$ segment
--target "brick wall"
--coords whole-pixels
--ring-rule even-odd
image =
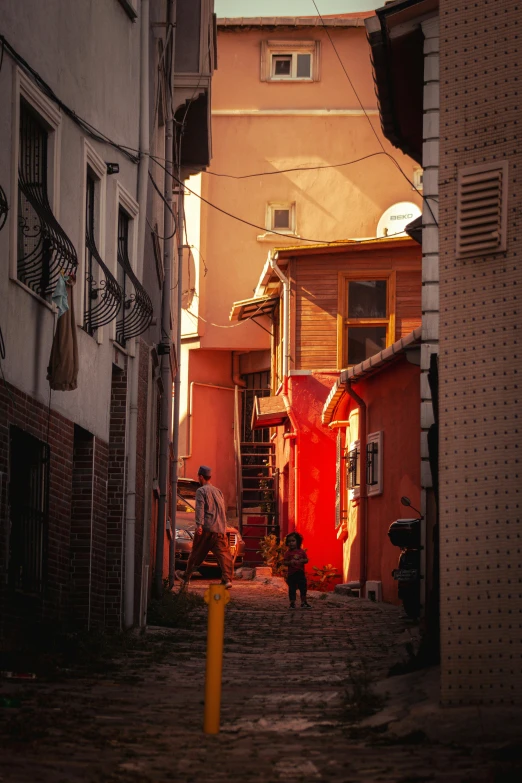
[[[91,624],[102,624],[104,620],[105,585],[106,499],[108,446],[59,414],[8,384],[1,382],[0,390],[0,636],[37,620],[65,620],[71,617],[82,626],[87,624],[90,586],[90,602]],[[42,597],[25,597],[10,590],[6,584],[6,571],[9,555],[8,480],[9,460],[9,427],[15,425],[50,446],[48,545],[45,567],[45,591]],[[91,540],[91,515],[92,519],[92,545]]]
[[[1,382],[0,387],[0,471],[1,475],[0,492],[0,633],[7,632],[21,620],[63,619],[67,614],[69,577],[69,545],[72,481],[73,423],[7,383]],[[46,588],[42,597],[29,598],[11,593],[6,583],[6,569],[8,561],[8,535],[9,527],[8,510],[9,428],[11,424],[17,426],[50,445],[49,521],[46,572]]]
[[[521,4],[515,0],[477,0],[472,4],[440,0],[440,89],[441,93],[440,194],[440,469],[442,698],[445,703],[522,703],[522,671],[520,666],[522,601],[520,541],[520,324],[520,217],[522,205],[520,117]],[[509,161],[507,253],[457,261],[455,253],[458,167],[503,160]]]
[[[124,571],[124,560],[126,461],[127,379],[127,365],[123,370],[113,367],[111,390],[110,423],[108,457],[107,514],[106,584],[105,618],[107,626],[122,627],[122,606]]]
[[[72,620],[76,624],[83,627],[89,626],[90,620],[91,564],[92,553],[91,532],[93,505],[94,437],[80,427],[74,426],[74,433],[70,543],[70,576],[71,582],[70,591]]]

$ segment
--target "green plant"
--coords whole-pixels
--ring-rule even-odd
[[[333,586],[333,584],[340,576],[336,568],[332,564],[328,564],[321,567],[313,566],[313,570],[314,572],[310,580],[310,588],[322,592],[327,592],[331,590]]]
[[[267,566],[271,567],[274,574],[281,574],[284,566],[284,555],[287,550],[287,545],[273,534],[262,537],[260,540],[260,550],[257,551],[262,557],[263,561]]]

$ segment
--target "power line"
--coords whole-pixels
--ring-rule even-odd
[[[334,51],[348,81],[361,108],[383,152],[394,164],[402,175],[412,187],[421,197],[428,208],[435,223],[438,227],[438,223],[427,199],[414,184],[403,170],[398,161],[389,153],[385,149],[381,139],[377,133],[366,111],[349,74],[336,47],[317,5],[316,0],[311,0],[314,6]]]
[[[139,158],[131,152],[139,152],[116,142],[111,139],[77,114],[77,113],[63,102],[37,71],[32,68],[29,64],[9,43],[3,35],[0,35],[0,39],[2,46],[2,58],[5,49],[15,61],[21,66],[23,70],[30,74],[44,94],[60,107],[62,111],[89,136],[97,141],[106,143],[119,151],[130,160],[134,163],[139,162]]]
[[[237,216],[218,206],[202,196],[187,186],[184,182],[158,163],[179,185],[206,204],[216,210],[224,214],[237,221],[265,232],[269,232],[275,235],[300,241],[308,242],[314,244],[334,245],[348,242],[351,244],[363,244],[376,241],[376,238],[365,239],[361,240],[348,240],[344,239],[332,241],[328,240],[313,239],[277,231],[260,226]],[[391,238],[398,236],[403,236],[404,232],[397,232],[386,237]]]

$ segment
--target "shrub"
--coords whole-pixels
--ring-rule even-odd
[[[313,570],[314,572],[310,580],[310,588],[322,592],[327,592],[332,590],[335,582],[340,578],[340,575],[332,564],[328,564],[321,567],[313,566]]]
[[[284,565],[284,555],[287,550],[287,545],[273,534],[262,537],[260,540],[260,550],[257,551],[262,557],[264,563],[272,569],[273,574],[282,574]]]

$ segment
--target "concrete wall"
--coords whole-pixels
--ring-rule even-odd
[[[116,1],[89,0],[74,4],[74,14],[68,0],[51,0],[45,3],[29,0],[23,3],[7,2],[2,3],[1,31],[7,40],[50,86],[63,102],[116,142],[138,148],[139,112],[139,24],[133,24]],[[53,335],[54,316],[49,307],[16,281],[16,239],[15,210],[11,210],[8,222],[0,234],[0,300],[5,303],[1,320],[7,355],[3,367],[8,381],[43,404],[48,404],[49,392],[46,373]],[[104,327],[100,343],[78,328],[80,367],[77,391],[52,393],[51,403],[53,409],[107,442],[109,429],[110,369],[113,353],[110,327]],[[79,254],[83,245],[85,133],[62,113],[58,130],[59,186],[55,190],[54,213]],[[15,63],[5,51],[0,79],[0,178],[11,208],[16,201],[17,161],[13,111],[17,109],[18,99],[14,92]],[[116,229],[117,221],[116,182],[120,182],[133,197],[137,196],[137,167],[115,149],[87,139],[103,160],[120,163],[120,174],[107,178],[106,211],[106,244],[100,251],[111,271],[116,271]],[[83,258],[79,258],[78,279],[75,292],[76,321],[82,323]]]
[[[442,698],[445,703],[522,703],[522,675],[520,666],[522,597],[520,589],[520,324],[520,218],[522,203],[519,172],[522,166],[519,93],[520,7],[515,0],[492,3],[481,0],[476,7],[440,1],[440,46],[441,72],[449,75],[441,82],[440,217],[440,467]],[[455,225],[457,206],[457,176],[461,167],[504,160],[508,161],[507,204],[507,252],[456,260]],[[467,40],[473,41],[473,56],[467,52]]]

